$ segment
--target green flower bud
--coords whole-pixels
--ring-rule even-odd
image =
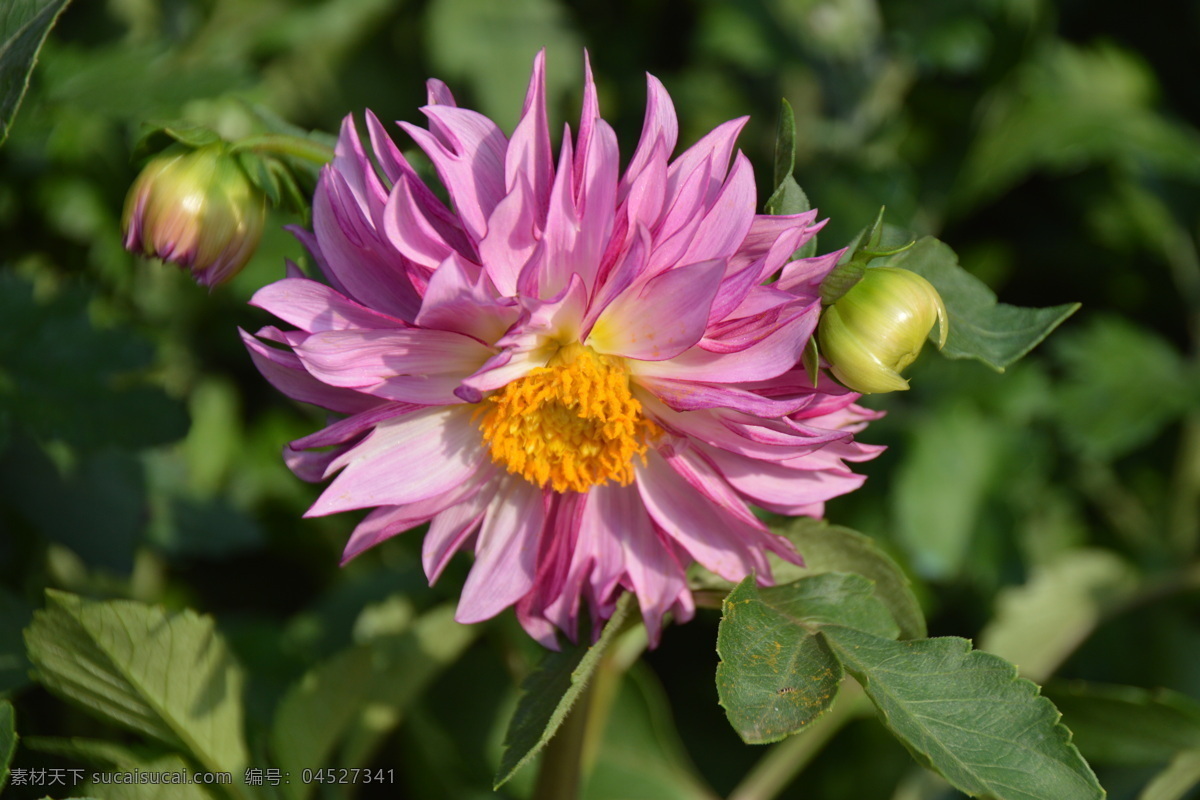
[[[126,199],[123,217],[124,245],[127,250],[171,262],[190,270],[198,283],[208,286],[218,285],[232,278],[251,258],[260,241],[265,222],[266,200],[264,194],[252,184],[233,156],[228,154],[223,145],[215,144],[181,153],[163,154],[150,161],[135,181]]]
[[[861,393],[878,393],[909,389],[908,381],[899,375],[919,354],[935,323],[939,325],[938,348],[944,346],[948,332],[947,310],[938,292],[926,279],[911,271],[892,267],[867,268],[861,280],[823,312],[818,329],[819,351],[828,363],[834,376],[848,388]]]

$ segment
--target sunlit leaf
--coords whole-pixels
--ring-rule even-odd
[[[974,358],[1001,372],[1027,354],[1079,308],[1078,302],[1043,308],[1018,307],[998,302],[995,294],[981,281],[960,267],[955,253],[944,242],[926,236],[910,248],[886,260],[887,265],[912,270],[929,280],[943,297],[949,316],[949,335],[942,354],[950,358]]]
[[[869,537],[851,529],[808,517],[797,517],[776,530],[792,541],[804,559],[804,566],[800,567],[778,560],[773,560],[773,573],[777,583],[786,583],[801,576],[830,572],[856,573],[873,581],[875,595],[892,614],[900,628],[901,638],[923,638],[926,634],[925,620],[908,578],[894,560]]]
[[[1104,791],[1071,741],[1071,734],[1059,721],[1059,713],[1032,682],[1018,678],[1013,665],[991,654],[971,650],[970,642],[956,637],[897,642],[846,627],[828,625],[821,630],[848,673],[854,675],[878,709],[886,725],[922,763],[930,766],[967,794],[999,800],[1085,800],[1104,797]]]
[[[719,698],[733,727],[746,743],[766,743],[780,740],[803,729],[830,707],[843,676],[842,667],[819,632],[824,624],[844,624],[892,637],[898,632],[893,619],[874,594],[872,583],[858,574],[829,573],[807,577],[778,587],[757,588],[754,576],[747,577],[725,598],[716,647],[721,658],[716,677]]]
[[[561,651],[548,653],[521,684],[521,696],[505,737],[504,750],[493,787],[498,789],[533,758],[551,739],[586,686],[605,651],[623,628],[625,620],[635,605],[633,594],[627,593],[621,599],[596,643],[589,647],[584,645],[564,646]]]
[[[7,0],[0,8],[0,145],[7,137],[13,120],[27,88],[43,42],[59,16],[68,4],[68,0]]]
[[[51,691],[110,721],[163,742],[194,758],[206,770],[240,773],[248,763],[242,728],[242,673],[210,620],[189,610],[174,613],[133,601],[95,601],[48,589],[46,609],[36,612],[26,637],[30,659],[37,671],[37,679]]]

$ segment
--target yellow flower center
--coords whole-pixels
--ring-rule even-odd
[[[650,439],[662,432],[660,428],[644,416],[640,402],[631,394],[628,376],[621,359],[597,354],[582,345],[572,344],[560,349],[548,364],[509,384],[482,402],[480,428],[494,461],[539,486],[551,486],[556,492],[586,492],[589,488],[612,480],[626,486],[634,480],[633,456],[644,456]]]

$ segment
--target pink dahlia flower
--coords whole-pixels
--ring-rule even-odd
[[[538,54],[520,121],[510,138],[479,112],[458,107],[444,83],[428,82],[427,129],[399,123],[435,166],[453,204],[448,208],[421,180],[373,115],[365,117],[373,159],[347,117],[333,162],[324,169],[313,203],[313,232],[297,231],[331,286],[293,274],[260,290],[251,301],[296,329],[265,328],[245,340],[259,369],[281,392],[344,416],[325,429],[289,444],[285,458],[299,477],[316,481],[336,476],[307,515],[371,508],[345,547],[346,560],[400,532],[427,523],[422,562],[433,582],[458,550],[475,553],[457,610],[459,622],[478,623],[513,605],[525,630],[551,648],[559,630],[575,640],[584,603],[596,630],[624,591],[635,593],[653,643],[668,612],[681,622],[695,611],[685,572],[694,561],[733,582],[755,570],[761,583],[771,582],[768,552],[799,564],[800,556],[751,512],[750,504],[788,515],[822,515],[824,501],[861,485],[844,462],[868,459],[879,450],[851,440],[872,414],[853,404],[858,396],[824,380],[815,390],[797,364],[820,316],[817,286],[839,254],[793,261],[790,256],[819,229],[814,212],[790,216],[758,216],[751,164],[733,145],[745,118],[724,123],[674,159],[678,121],[662,83],[651,76],[642,138],[622,174],[616,134],[601,117],[589,68],[577,136],[567,128],[555,163],[545,109],[544,54]]]

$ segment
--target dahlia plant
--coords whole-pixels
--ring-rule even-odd
[[[623,173],[616,135],[600,113],[589,68],[577,135],[567,127],[555,159],[546,114],[544,55],[536,57],[522,116],[511,138],[478,112],[458,107],[444,83],[428,82],[427,128],[400,124],[433,163],[453,205],[450,209],[428,188],[373,114],[365,118],[371,153],[347,117],[331,164],[324,168],[313,200],[313,232],[297,231],[330,285],[294,274],[257,292],[252,302],[295,328],[266,327],[245,340],[259,369],[281,392],[345,415],[328,427],[289,445],[289,464],[302,479],[334,479],[308,513],[312,516],[371,507],[346,544],[346,560],[398,533],[429,522],[423,549],[425,572],[433,582],[459,549],[475,554],[456,614],[462,623],[480,622],[512,606],[528,633],[551,648],[559,631],[576,640],[585,607],[596,634],[624,591],[635,593],[653,644],[666,614],[685,622],[695,610],[685,571],[695,562],[733,583],[753,573],[761,584],[772,583],[768,552],[800,565],[800,553],[753,514],[751,504],[781,514],[821,517],[824,501],[854,489],[863,481],[846,466],[880,451],[853,438],[874,415],[855,403],[858,395],[825,378],[814,385],[799,362],[821,315],[819,285],[841,253],[793,260],[792,254],[820,229],[815,213],[759,216],[751,164],[733,145],[745,118],[725,123],[676,156],[676,112],[662,83],[650,76],[643,133]]]

